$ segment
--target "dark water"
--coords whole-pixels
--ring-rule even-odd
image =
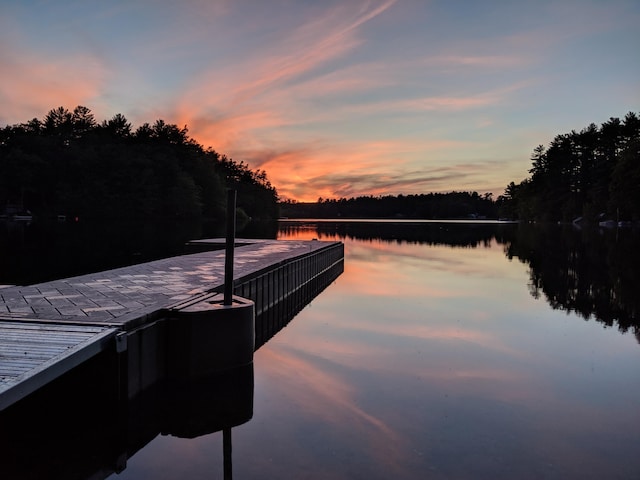
[[[101,222],[97,221],[34,223],[0,221],[0,284],[26,285],[134,264],[185,253],[185,243],[192,239],[224,237],[224,225],[194,221],[136,222]],[[247,238],[277,238],[277,223],[251,223],[239,231],[237,235]]]
[[[233,479],[287,478],[330,479],[640,479],[640,274],[639,233],[631,230],[576,230],[571,227],[491,224],[359,222],[293,222],[279,224],[278,238],[340,239],[345,243],[345,272],[254,355],[252,419],[231,430]],[[223,433],[215,432],[189,438],[168,431],[149,442],[127,461],[123,472],[108,477],[128,479],[223,478]]]

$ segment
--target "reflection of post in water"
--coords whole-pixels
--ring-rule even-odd
[[[104,479],[125,469],[128,460],[161,433],[185,439],[222,431],[224,439],[225,478],[231,478],[231,429],[250,420],[253,415],[253,363],[194,381],[159,383],[147,389],[129,401],[118,402],[117,366],[113,355],[98,355],[92,360],[0,413],[0,461],[2,465],[2,478],[33,478]]]
[[[223,457],[224,479],[232,479],[232,454],[231,429],[249,421],[253,415],[253,363],[217,374],[207,379],[194,382],[174,382],[169,389],[168,402],[159,416],[165,419],[163,433],[182,438],[193,438],[212,433],[222,431],[223,439]]]
[[[233,475],[232,474],[232,453],[231,432],[231,428],[224,428],[223,431],[223,462],[224,480],[231,480]]]

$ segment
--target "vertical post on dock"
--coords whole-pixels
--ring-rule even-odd
[[[224,298],[224,305],[232,305],[233,300],[234,266],[234,252],[235,236],[236,214],[236,190],[232,189],[227,189],[227,206],[226,229],[225,269]]]

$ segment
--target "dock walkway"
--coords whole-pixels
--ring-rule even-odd
[[[223,285],[225,253],[223,249],[179,256],[126,267],[28,286],[19,286],[0,289],[0,320],[14,320],[115,326],[126,329],[137,325],[144,314],[219,288]],[[283,261],[327,247],[327,242],[307,241],[236,240],[241,246],[235,249],[234,276],[236,280]],[[219,243],[224,248],[224,240],[207,242],[211,244]]]
[[[75,366],[101,349],[105,341],[117,335],[144,325],[157,312],[208,292],[217,291],[223,286],[225,257],[224,240],[215,239],[196,242],[211,247],[218,245],[219,249],[169,258],[131,266],[28,286],[15,286],[0,289],[0,411],[50,380]],[[234,278],[236,282],[293,259],[335,246],[335,242],[302,241],[250,240],[236,239]]]

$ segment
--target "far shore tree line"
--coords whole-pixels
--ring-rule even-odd
[[[496,218],[498,214],[498,209],[490,194],[480,195],[476,192],[450,192],[409,195],[363,196],[346,199],[320,199],[316,202],[301,202],[285,201],[280,204],[280,212],[283,217],[296,218],[375,218],[440,219],[463,218]]]
[[[66,216],[104,218],[175,218],[198,217],[221,220],[225,212],[226,188],[238,189],[238,210],[240,218],[271,219],[282,217],[350,218],[483,219],[504,218],[527,221],[570,221],[581,218],[587,221],[611,220],[640,221],[640,117],[631,111],[623,119],[611,118],[599,126],[592,124],[578,131],[557,135],[548,146],[540,145],[532,151],[530,175],[519,183],[511,182],[495,200],[490,193],[464,192],[431,193],[411,195],[363,196],[353,198],[323,199],[313,202],[280,201],[264,170],[253,170],[243,162],[237,162],[209,148],[204,147],[188,136],[188,130],[160,120],[134,128],[121,113],[98,124],[89,108],[78,106],[72,112],[63,107],[50,110],[45,117],[0,129],[0,214],[27,210],[37,216]]]
[[[0,128],[0,214],[8,215],[28,212],[36,217],[70,216],[74,218],[224,218],[226,207],[226,188],[236,188],[239,218],[274,219],[278,217],[277,192],[267,178],[265,171],[251,169],[243,162],[237,162],[209,148],[205,148],[189,137],[187,129],[159,120],[152,124],[146,123],[135,129],[121,113],[99,123],[88,107],[78,106],[72,112],[62,106],[49,111],[43,119],[35,118],[25,123]]]
[[[612,117],[599,127],[593,123],[579,131],[557,135],[547,147],[540,145],[533,150],[530,175],[519,183],[511,182],[503,194],[494,199],[490,193],[464,192],[435,193],[412,195],[364,196],[346,199],[320,199],[316,202],[283,201],[280,206],[282,216],[293,218],[313,217],[450,219],[461,218],[501,218],[526,221],[575,221],[596,222],[605,219],[620,221],[640,221],[640,118],[635,112],[628,112],[623,120]]]

